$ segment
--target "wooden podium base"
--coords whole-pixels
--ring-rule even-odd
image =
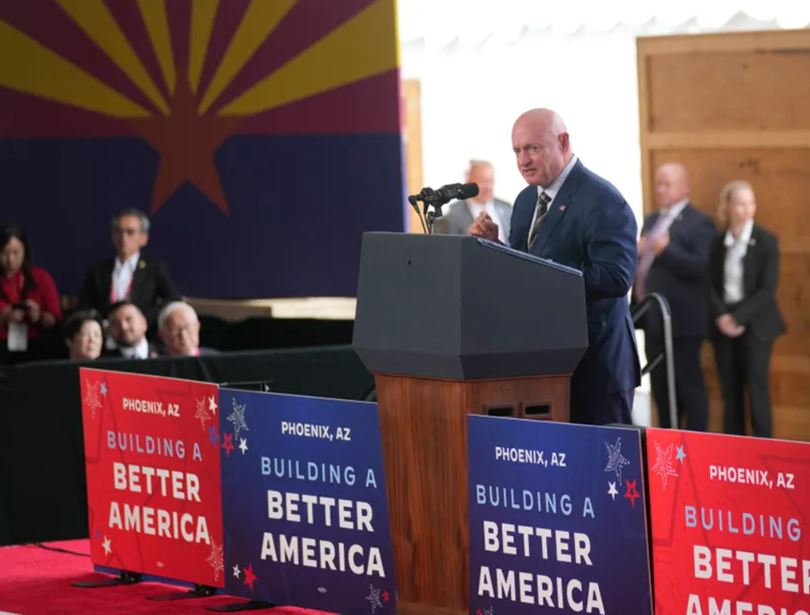
[[[375,374],[398,594],[398,613],[410,615],[467,615],[469,611],[468,562],[468,497],[466,415],[471,414],[562,421],[569,421],[570,379],[568,375],[473,381],[440,380]]]

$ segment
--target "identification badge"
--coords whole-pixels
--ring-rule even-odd
[[[8,338],[8,350],[12,352],[26,352],[28,349],[28,337],[27,333],[28,328],[25,323],[9,323]]]

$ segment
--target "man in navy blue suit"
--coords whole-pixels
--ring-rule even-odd
[[[637,224],[629,205],[614,186],[585,168],[572,151],[569,134],[561,117],[549,109],[533,109],[520,116],[513,126],[512,141],[519,170],[529,185],[518,196],[513,209],[509,242],[511,247],[582,271],[585,285],[589,347],[572,376],[571,385],[571,422],[593,424],[630,423],[635,389],[640,383],[640,369],[633,325],[629,310],[628,294],[635,278],[637,263]],[[470,228],[470,234],[498,241],[498,226],[482,211]]]
[[[661,294],[667,301],[671,310],[677,413],[678,418],[685,416],[686,429],[693,431],[707,431],[709,418],[708,403],[701,363],[701,347],[708,332],[709,319],[707,279],[711,243],[717,232],[713,219],[690,204],[688,171],[681,163],[668,163],[660,166],[655,173],[655,197],[660,209],[648,216],[644,223],[638,248],[640,259],[632,302],[638,302],[651,293]],[[680,427],[671,425],[666,373],[662,365],[650,373],[651,387],[658,411],[660,427]],[[663,328],[659,314],[651,310],[646,313],[638,326],[644,329],[647,358],[651,360],[664,348]]]

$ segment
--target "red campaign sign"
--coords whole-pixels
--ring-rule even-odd
[[[655,615],[810,615],[810,541],[805,534],[810,530],[810,445],[805,443],[649,428],[646,432],[652,531]]]
[[[82,399],[92,562],[98,565],[220,588],[224,587],[224,569],[218,417],[218,386],[206,383],[82,368],[80,372]]]

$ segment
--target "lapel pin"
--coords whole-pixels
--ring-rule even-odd
[[[144,261],[140,260],[138,264],[138,268],[140,269],[144,269],[146,267],[146,263]]]
[[[559,208],[560,211],[563,212],[565,211],[566,207],[566,205],[560,205]]]
[[[756,243],[755,239],[751,238],[749,241],[748,245],[751,246],[755,246],[756,244]]]

